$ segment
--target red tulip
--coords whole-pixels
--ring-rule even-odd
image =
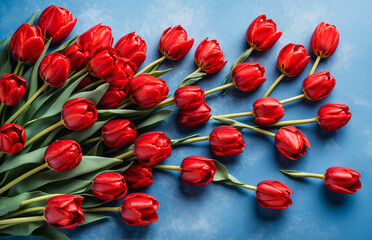
[[[158,216],[156,210],[158,209],[159,205],[158,201],[153,197],[147,194],[143,193],[132,193],[127,195],[124,199],[121,204],[121,212],[122,220],[129,225],[138,226],[148,225],[158,220]]]
[[[89,85],[94,81],[92,81],[92,77],[89,73],[88,76],[87,74],[85,78],[84,76],[84,80],[83,78],[76,87],[74,91],[76,92],[84,88]]]
[[[9,154],[15,154],[21,151],[23,148],[25,144],[26,140],[26,134],[24,129],[20,126],[16,124],[4,124],[4,125],[0,127],[0,152],[3,152]]]
[[[216,167],[212,159],[207,158],[199,156],[192,156],[185,158],[182,162],[180,167],[181,169],[181,177],[184,182],[189,185],[194,186],[205,185],[212,182],[213,180],[214,175],[216,171]]]
[[[260,125],[269,125],[274,123],[280,120],[284,115],[284,109],[282,105],[276,98],[270,97],[264,97],[259,99],[254,102],[253,107],[254,114],[256,118],[256,123]]]
[[[131,61],[127,59],[119,57],[114,68],[113,69],[111,73],[104,77],[105,82],[109,83],[111,87],[116,87],[114,88],[122,89],[127,86],[129,82],[133,79],[134,74],[137,69],[136,65]]]
[[[152,168],[148,166],[142,166],[141,164],[137,163],[133,163],[123,174],[126,180],[128,188],[140,188],[148,186],[153,184],[153,181]]]
[[[138,35],[135,34],[135,32],[133,32],[126,35],[119,40],[115,46],[115,48],[119,56],[131,60],[138,68],[142,65],[146,58],[146,54],[147,48],[146,42]]]
[[[227,60],[224,60],[224,55],[221,49],[219,44],[216,40],[212,40],[208,41],[206,37],[199,45],[196,50],[194,59],[199,68],[201,68],[205,73],[210,74],[220,71],[227,62]]]
[[[142,107],[150,107],[155,105],[163,101],[167,96],[169,89],[167,85],[165,80],[158,78],[152,76],[146,73],[142,73],[130,81],[129,83],[131,98],[133,102]]]
[[[317,120],[321,128],[328,131],[332,131],[337,130],[342,127],[348,123],[351,117],[351,113],[349,112],[349,108],[347,105],[341,104],[324,104],[318,111],[317,116]]]
[[[71,71],[79,70],[83,67],[84,63],[85,55],[83,50],[80,46],[76,44],[73,44],[65,50],[63,54],[69,59],[71,67]]]
[[[72,140],[60,140],[50,144],[45,152],[44,158],[49,168],[53,170],[58,172],[63,171],[67,171],[73,169],[79,165],[81,161],[83,155],[80,146],[76,141]]]
[[[278,56],[277,63],[277,65],[282,74],[286,75],[290,77],[294,77],[300,74],[305,68],[310,59],[310,56],[307,56],[307,51],[305,47],[301,45],[296,45],[292,43],[290,43],[283,47]]]
[[[243,151],[245,147],[245,143],[243,139],[240,131],[235,128],[231,126],[219,126],[212,131],[209,136],[209,142],[211,150],[213,153],[219,156],[230,156],[239,154]]]
[[[178,88],[174,94],[174,99],[175,105],[181,109],[194,109],[198,107],[203,103],[205,102],[205,95],[204,91],[199,87],[197,86],[186,86]]]
[[[85,50],[89,50],[93,49],[97,47],[106,46],[112,46],[113,40],[111,29],[109,26],[105,26],[100,23],[90,29],[86,32],[81,35],[77,40],[77,44]]]
[[[291,192],[293,194],[292,190],[287,186],[279,181],[267,180],[268,181],[263,181],[258,184],[257,187],[256,194],[256,198],[258,202],[261,206],[265,208],[276,209],[283,209],[288,208],[289,205],[292,205],[292,201],[290,197]]]
[[[57,88],[63,86],[67,79],[70,72],[70,62],[68,58],[63,55],[59,53],[51,53],[47,55],[46,55],[42,61],[39,68],[39,74],[43,81],[52,87],[56,87]]]
[[[92,75],[99,78],[105,78],[112,74],[116,69],[119,61],[119,58],[116,53],[115,49],[109,46],[104,46],[106,47],[98,47],[93,51],[91,52],[89,56],[86,60],[87,62],[87,67],[91,75]]]
[[[10,44],[10,50],[14,57],[22,62],[29,64],[34,64],[42,53],[44,49],[44,42],[42,33],[41,29],[37,26],[31,25],[25,23],[20,26],[14,34],[11,39]]]
[[[331,76],[329,72],[319,72],[317,73],[312,74],[305,78],[302,85],[303,91],[306,97],[307,98],[314,101],[323,99],[324,98],[330,94],[336,83],[335,77]]]
[[[143,165],[151,165],[159,163],[171,155],[172,152],[171,141],[165,134],[164,132],[158,131],[148,132],[143,134],[138,137],[134,144],[134,152],[139,162]]]
[[[124,176],[118,173],[112,172],[105,172],[98,175],[93,179],[92,184],[92,192],[95,197],[101,200],[106,201],[110,201],[121,198],[125,195],[127,191],[127,187]]]
[[[126,119],[114,119],[116,120],[111,120],[106,123],[102,128],[102,135],[104,142],[108,147],[115,148],[132,145],[136,139],[137,135],[137,131],[133,123],[130,121]]]
[[[159,45],[159,49],[161,53],[169,59],[173,60],[177,60],[185,56],[191,48],[194,42],[194,39],[187,39],[187,32],[179,25],[171,29],[172,27],[167,28],[163,33],[160,40]]]
[[[292,160],[298,160],[300,155],[303,156],[306,154],[306,148],[311,148],[310,143],[304,134],[302,133],[296,128],[292,126],[285,126],[287,127],[282,127],[275,135],[275,142],[276,146],[281,154],[288,158]]]
[[[332,167],[328,169],[327,169],[325,174],[324,177],[324,183],[327,188],[331,191],[337,193],[345,193],[350,194],[355,193],[357,189],[361,189],[361,183],[359,179],[362,175],[358,172],[349,168],[341,167]]]
[[[261,65],[257,63],[253,62],[248,62],[250,63],[243,63],[236,66],[233,71],[232,75],[232,79],[235,87],[242,91],[250,91],[256,89],[266,81],[265,74],[265,68]]]
[[[200,106],[194,109],[180,109],[178,113],[177,119],[180,125],[190,127],[196,126],[202,124],[206,122],[210,119],[211,115],[210,112],[211,110],[209,106],[204,102],[200,105]]]
[[[111,109],[116,107],[125,100],[126,97],[129,90],[128,86],[123,89],[118,89],[114,87],[109,87],[109,88],[102,97],[97,105],[98,108],[101,109]]]
[[[74,19],[72,13],[62,7],[58,7],[53,5],[45,9],[41,14],[38,20],[37,24],[41,29],[44,35],[44,39],[48,39],[52,38],[52,42],[55,44],[62,42],[70,33],[76,24],[77,18]]]
[[[337,48],[339,41],[339,33],[334,25],[329,24],[322,22],[316,28],[312,36],[310,46],[313,53],[317,56],[319,56],[323,58],[327,58],[333,55]]]
[[[89,127],[93,125],[97,120],[97,114],[98,116],[97,110],[94,105],[92,101],[88,100],[85,98],[76,98],[67,101],[63,106],[61,114],[63,123],[65,127],[71,130],[81,130]]]
[[[82,204],[83,197],[74,195],[61,195],[50,198],[45,205],[44,215],[46,222],[51,226],[56,228],[60,228],[73,229],[78,225],[84,223],[85,217],[83,212],[81,208]]]
[[[5,104],[9,106],[16,106],[22,99],[25,93],[25,90],[27,86],[27,83],[25,79],[15,74],[6,74],[1,77],[0,82],[0,102]]]
[[[248,43],[252,47],[259,51],[264,51],[270,49],[278,40],[281,36],[282,35],[282,31],[277,31],[276,23],[271,19],[266,20],[266,15],[261,15],[258,17],[252,22],[247,30],[246,37],[246,39]]]

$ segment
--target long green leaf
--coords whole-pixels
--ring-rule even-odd
[[[205,76],[207,75],[206,73],[202,72],[197,72],[199,73],[194,73],[190,75],[183,80],[179,86],[179,87],[188,86],[194,84],[200,80]]]
[[[244,185],[245,184],[241,182],[231,175],[229,174],[227,169],[223,164],[216,160],[213,160],[213,161],[216,166],[216,171],[214,176],[213,181],[221,181],[229,185],[233,185],[238,186]]]
[[[103,141],[98,141],[95,145],[87,154],[89,156],[98,156],[102,155],[103,151],[104,145]]]
[[[149,73],[150,75],[157,78],[163,75],[172,70],[172,68],[170,68],[165,70],[159,71],[153,71]]]
[[[163,109],[156,112],[145,120],[136,125],[137,130],[146,131],[155,127],[156,126],[168,117],[173,110],[174,109]]]
[[[143,109],[138,110],[126,109],[104,109],[98,110],[98,115],[99,119],[105,119],[110,118],[115,116],[117,117],[121,117],[130,120],[140,119],[145,117],[155,110],[156,109],[154,106],[153,108]]]
[[[37,10],[29,20],[27,23],[27,24],[32,25],[33,25],[36,18],[38,14],[38,12],[41,10]]]
[[[42,191],[49,194],[59,194],[57,193],[66,194],[71,194],[79,192],[81,192],[81,190],[85,190],[91,183],[91,180],[70,179],[69,179],[65,180],[64,180],[62,184],[55,184],[55,181],[40,188],[38,188]]]
[[[109,87],[109,83],[105,83],[96,88],[95,90],[83,92],[78,93],[72,96],[70,99],[77,98],[85,98],[92,101],[95,105],[97,105],[101,99],[102,97],[106,92]]]
[[[97,221],[110,218],[111,217],[97,214],[89,213],[85,213],[85,220],[83,224],[80,225],[84,225]]]
[[[39,191],[36,191],[32,192],[25,192],[15,196],[11,197],[4,197],[0,198],[0,216],[3,216],[8,214],[9,213],[19,209],[20,207],[20,203],[24,201],[29,199],[46,195],[46,193]]]
[[[37,165],[38,164],[42,164],[44,160],[44,154],[46,150],[46,147],[43,147],[34,151],[26,153],[27,154],[18,155],[14,155],[10,158],[4,161],[0,168],[0,173],[19,167],[26,164],[33,164]]]
[[[69,47],[74,44],[79,36],[80,35],[76,35],[75,37],[67,41],[62,44],[57,48],[53,51],[52,52],[52,53],[56,53],[57,52],[62,53]]]
[[[50,226],[46,223],[44,222],[41,227],[38,228],[32,232],[32,236],[33,235],[41,237],[52,240],[70,240],[70,239],[65,233],[60,230]]]
[[[11,73],[11,69],[10,54],[10,41],[7,40],[9,40],[11,36],[10,36],[5,40],[8,41],[4,48],[2,50],[0,54],[0,76],[3,76],[4,74]]]
[[[109,120],[105,120],[103,121],[98,121],[92,126],[88,128],[78,131],[74,131],[60,138],[61,139],[70,140],[74,140],[78,142],[81,142],[85,140],[91,136],[95,133],[100,129],[102,128],[102,126]]]
[[[26,236],[30,235],[33,231],[41,226],[46,222],[43,221],[38,221],[40,222],[35,222],[25,223],[14,225],[0,230],[0,234],[2,235],[17,236]]]

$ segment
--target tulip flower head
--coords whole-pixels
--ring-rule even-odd
[[[208,74],[216,73],[216,72],[220,71],[227,62],[227,60],[224,60],[224,55],[220,47],[219,43],[215,40],[209,40],[208,42],[208,38],[205,38],[199,45],[196,50],[194,59],[199,68],[203,71]]]
[[[68,58],[62,54],[58,53],[51,53],[47,55],[46,55],[42,61],[39,68],[39,74],[43,81],[52,87],[58,88],[64,85],[67,79],[70,72],[70,62]]]
[[[72,44],[71,46],[66,49],[63,53],[69,60],[70,62],[71,67],[71,71],[79,70],[83,67],[84,63],[85,55],[83,50],[80,46],[76,44]]]
[[[119,56],[131,60],[138,68],[142,65],[146,58],[146,54],[147,48],[146,42],[138,35],[135,34],[135,32],[133,32],[126,35],[119,40],[115,46],[115,48]]]
[[[292,126],[281,127],[280,129],[275,135],[275,142],[276,146],[281,154],[288,158],[292,160],[298,160],[300,155],[303,156],[306,154],[306,148],[311,148],[310,143],[304,134],[301,132],[296,128]]]
[[[218,156],[229,156],[236,155],[242,153],[245,147],[245,143],[243,139],[240,131],[235,128],[231,126],[219,126],[212,131],[209,136],[209,140],[210,148],[213,153]]]
[[[27,83],[25,79],[15,74],[4,74],[0,79],[0,102],[5,104],[9,106],[16,106],[22,99],[25,93],[25,90],[27,86]]]
[[[78,38],[76,43],[86,51],[89,51],[97,47],[112,46],[113,40],[111,28],[109,26],[105,26],[100,23],[90,29],[81,35]]]
[[[123,174],[126,180],[126,181],[128,188],[140,188],[148,186],[153,184],[153,180],[152,169],[150,166],[144,166],[138,163],[133,163]]]
[[[126,119],[115,119],[107,122],[102,128],[102,135],[104,142],[108,147],[115,148],[126,146],[128,146],[134,143],[136,139],[137,135],[137,131],[133,123],[130,121]]]
[[[199,156],[192,156],[185,158],[182,162],[180,167],[181,169],[181,179],[187,184],[193,186],[205,185],[212,182],[213,180],[214,175],[216,171],[216,167],[212,159],[207,158]]]
[[[278,56],[277,61],[277,65],[282,74],[286,75],[290,77],[295,77],[297,76],[304,70],[310,59],[310,56],[307,56],[307,51],[305,47],[301,45],[297,45],[292,43],[290,43],[283,47]]]
[[[124,176],[118,173],[112,172],[105,172],[98,175],[93,179],[92,184],[92,192],[95,197],[101,200],[106,201],[110,201],[121,198],[125,195],[127,191],[127,187]]]
[[[67,101],[63,106],[62,110],[61,115],[62,120],[65,127],[71,130],[81,130],[89,127],[93,125],[97,120],[98,113],[95,107],[93,102],[84,98],[76,98]]]
[[[261,65],[257,63],[253,62],[248,62],[250,63],[243,63],[236,66],[233,71],[232,76],[232,80],[234,84],[235,87],[242,91],[249,91],[254,90],[264,83],[266,81],[265,74],[265,68]]]
[[[6,153],[9,154],[15,154],[21,151],[23,148],[25,144],[26,140],[26,133],[24,129],[20,126],[16,124],[4,124],[4,125],[0,127],[0,152]]]
[[[320,57],[323,58],[327,58],[333,55],[337,48],[339,41],[339,33],[335,26],[333,25],[322,22],[315,29],[311,39],[310,46],[312,51],[315,55]]]
[[[175,105],[181,109],[194,109],[198,107],[203,103],[205,102],[205,93],[200,87],[196,86],[185,86],[177,89],[174,95],[174,99]]]
[[[317,120],[321,128],[327,131],[332,131],[337,130],[344,126],[348,123],[351,118],[351,113],[349,112],[349,108],[347,105],[341,104],[324,104],[318,111],[317,116]]]
[[[129,90],[128,86],[122,89],[118,89],[114,87],[109,87],[108,89],[102,97],[97,105],[97,108],[100,109],[111,109],[116,107],[125,100],[126,97]]]
[[[274,123],[280,120],[284,115],[284,109],[282,105],[276,98],[270,97],[264,97],[255,101],[253,105],[254,116],[256,117],[256,123],[260,125],[269,125]]]
[[[258,184],[257,186],[256,195],[256,199],[261,206],[265,208],[276,209],[283,209],[288,208],[289,205],[292,205],[292,201],[289,194],[293,194],[292,190],[287,186],[279,181],[267,180],[268,181],[263,181]]]
[[[314,101],[320,100],[328,96],[334,87],[336,83],[335,77],[331,76],[329,72],[319,72],[317,73],[312,74],[305,78],[302,85],[303,91],[306,97],[307,98]]]
[[[159,49],[161,53],[169,59],[172,60],[176,60],[180,59],[186,55],[191,48],[194,42],[194,38],[188,39],[187,38],[187,32],[179,25],[173,28],[171,27],[167,28],[163,33],[160,40],[159,45]]]
[[[360,173],[352,169],[344,167],[332,167],[327,169],[325,174],[324,177],[324,183],[327,188],[328,189],[333,192],[338,193],[344,193],[351,194],[356,192],[356,190],[361,189],[361,183],[359,179],[361,177]]]
[[[211,115],[210,113],[211,109],[204,101],[200,106],[194,109],[180,109],[178,113],[177,119],[179,124],[183,126],[191,127],[196,126],[202,124],[206,122],[210,119]]]
[[[67,171],[73,169],[79,165],[83,156],[82,151],[80,145],[76,141],[72,140],[60,140],[50,144],[44,154],[44,158],[50,169],[58,172],[63,171]]]

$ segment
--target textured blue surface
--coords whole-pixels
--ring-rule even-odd
[[[218,40],[229,62],[223,70],[202,80],[199,85],[206,90],[219,86],[234,60],[246,49],[245,32],[252,20],[261,14],[265,14],[276,22],[283,35],[273,48],[263,53],[254,52],[247,61],[257,61],[265,67],[267,80],[257,91],[244,93],[232,88],[225,97],[218,93],[207,97],[207,103],[211,106],[213,114],[249,111],[255,99],[261,96],[279,74],[276,65],[276,58],[281,48],[289,42],[304,45],[308,50],[312,33],[317,24],[323,21],[336,25],[340,32],[340,43],[335,55],[319,64],[317,71],[329,70],[338,81],[330,96],[318,102],[303,100],[285,106],[286,114],[283,120],[299,119],[314,117],[319,107],[326,103],[341,103],[349,105],[353,116],[347,126],[335,132],[325,132],[315,124],[299,126],[310,140],[312,147],[305,156],[296,161],[287,160],[278,153],[271,138],[245,130],[243,135],[247,146],[242,155],[231,158],[216,158],[226,165],[232,175],[245,183],[254,185],[263,180],[273,179],[285,182],[294,192],[292,206],[283,211],[263,209],[256,203],[253,192],[220,184],[195,187],[187,186],[181,181],[178,172],[154,171],[154,185],[142,190],[156,197],[160,203],[158,211],[159,221],[149,226],[141,227],[131,227],[122,222],[118,214],[112,214],[112,219],[67,231],[68,235],[75,239],[150,239],[201,239],[285,238],[304,239],[332,238],[343,239],[372,239],[371,217],[372,147],[372,122],[371,67],[372,9],[370,1],[211,1],[175,1],[163,0],[141,1],[87,1],[67,0],[52,2],[71,10],[78,21],[70,37],[83,32],[99,22],[111,26],[116,41],[125,34],[134,31],[145,39],[148,45],[148,56],[143,66],[160,57],[157,48],[162,31],[167,27],[181,24],[196,41],[186,58],[176,62],[166,61],[161,68],[174,68],[164,76],[173,93],[182,79],[197,68],[193,60],[194,52],[200,41],[207,37]],[[299,181],[289,179],[276,170],[283,168],[322,173],[330,166],[345,166],[360,171],[363,188],[353,195],[331,194],[318,178]],[[25,1],[0,1],[0,39],[4,38],[32,15],[36,9],[45,9],[52,1]],[[208,134],[217,124],[212,122],[193,128],[181,128],[176,121],[176,111],[156,129],[165,131],[170,138],[178,138],[194,133]],[[313,54],[309,64],[299,77],[285,80],[273,91],[272,96],[283,99],[300,94],[302,80],[308,73],[315,59]],[[215,157],[209,152],[208,142],[175,148],[172,155],[164,164],[178,164],[189,155],[201,155],[207,157]],[[239,119],[250,123],[252,119]]]

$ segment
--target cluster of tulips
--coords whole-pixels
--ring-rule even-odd
[[[257,17],[247,29],[246,39],[250,47],[238,58],[225,78],[223,85],[206,91],[197,86],[191,86],[208,74],[213,74],[222,69],[227,62],[217,40],[204,39],[195,51],[195,62],[198,68],[181,82],[173,97],[167,98],[169,90],[165,80],[159,77],[170,70],[157,70],[164,60],[179,60],[188,53],[194,42],[180,25],[165,30],[160,38],[159,49],[163,56],[136,72],[145,60],[147,47],[146,42],[133,32],[124,36],[112,47],[113,39],[110,27],[98,24],[73,40],[68,41],[55,51],[45,54],[50,44],[58,45],[70,34],[77,21],[67,9],[51,5],[40,15],[36,25],[29,23],[22,24],[10,39],[9,51],[17,61],[13,73],[5,73],[0,80],[1,121],[0,136],[0,146],[2,162],[0,193],[4,198],[14,198],[18,187],[33,175],[50,171],[63,172],[83,171],[83,152],[80,145],[96,144],[87,154],[111,156],[121,163],[128,163],[124,168],[117,165],[110,166],[91,176],[90,187],[74,195],[69,192],[43,194],[20,201],[16,208],[7,212],[0,220],[0,231],[15,227],[21,223],[44,222],[55,228],[73,228],[84,223],[86,213],[102,211],[120,211],[124,222],[130,225],[147,225],[158,220],[156,211],[160,204],[155,198],[145,193],[133,193],[126,195],[128,189],[142,188],[153,184],[152,169],[179,170],[182,181],[191,186],[205,185],[217,180],[255,191],[255,196],[260,205],[266,208],[283,209],[292,204],[290,196],[292,190],[283,183],[271,180],[263,181],[254,186],[245,184],[230,175],[222,164],[215,160],[200,156],[187,156],[179,166],[158,164],[171,155],[173,145],[208,141],[213,154],[224,157],[241,154],[246,146],[240,130],[247,128],[275,138],[275,144],[281,154],[292,160],[296,160],[310,148],[310,143],[304,134],[291,125],[318,122],[321,128],[328,131],[336,130],[347,124],[351,117],[348,106],[341,104],[326,104],[320,108],[315,118],[289,121],[279,121],[284,115],[284,104],[304,98],[314,101],[327,97],[334,88],[336,80],[329,72],[314,73],[320,59],[332,56],[339,42],[339,33],[333,25],[322,23],[316,27],[311,40],[311,50],[317,57],[309,76],[304,79],[302,85],[303,94],[280,101],[268,95],[284,77],[296,77],[304,70],[310,59],[304,46],[290,43],[283,47],[277,59],[277,66],[282,73],[262,97],[254,102],[251,112],[211,116],[211,109],[206,103],[205,96],[233,86],[242,91],[253,91],[265,82],[265,68],[257,62],[244,62],[253,51],[265,51],[271,48],[283,34],[277,30],[275,22],[264,15]],[[181,126],[191,127],[205,123],[212,119],[228,124],[216,127],[208,136],[193,136],[172,140],[160,131],[145,132],[137,136],[137,122],[125,117],[134,112],[139,114],[135,119],[146,119],[174,104],[179,108],[177,120]],[[315,177],[323,179],[326,187],[331,191],[339,193],[355,193],[361,186],[359,172],[343,167],[331,167],[323,174],[304,173],[290,170],[281,170],[286,174],[296,177]],[[43,117],[34,108],[36,101],[46,103],[53,92],[60,96],[66,92],[68,96],[62,104],[56,103],[53,113],[61,116],[42,130],[37,125],[29,138],[27,128]],[[39,163],[37,167],[13,174],[4,166],[8,162],[17,160],[41,150],[46,163]],[[103,202],[124,198],[120,207],[84,207],[84,196],[87,192]],[[258,126],[252,126],[231,119],[245,116],[254,116]],[[74,131],[86,138],[78,140],[66,137]],[[263,127],[283,126],[275,133],[263,129]],[[28,74],[23,72],[29,68],[37,82],[30,80]],[[45,204],[32,208],[25,207],[32,203]],[[106,120],[99,121],[109,110],[111,114]],[[98,137],[90,138],[97,130],[101,133]],[[37,216],[29,216],[31,212],[42,212]],[[44,84],[38,87],[38,76]],[[231,76],[232,83],[226,83]]]

